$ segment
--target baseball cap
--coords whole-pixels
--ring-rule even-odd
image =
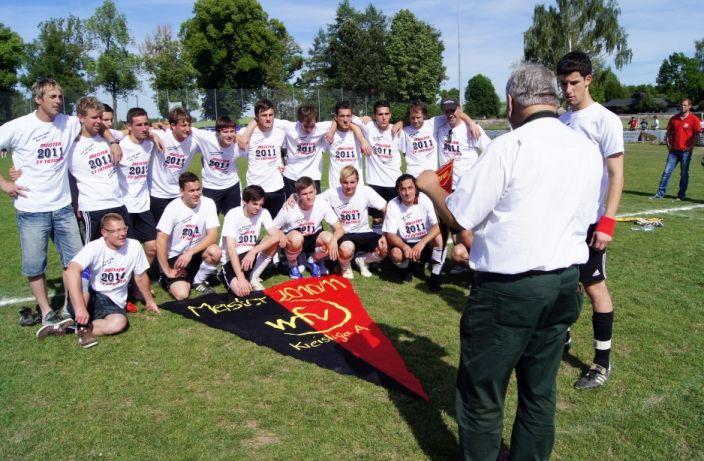
[[[452,110],[456,109],[459,105],[459,103],[456,98],[449,97],[451,98],[446,98],[441,101],[440,105],[442,110]]]

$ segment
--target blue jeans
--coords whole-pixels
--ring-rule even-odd
[[[684,150],[673,150],[669,152],[658,190],[657,195],[661,197],[665,195],[668,182],[673,171],[678,163],[680,163],[681,173],[680,181],[679,185],[678,198],[684,199],[686,195],[686,190],[688,186],[689,168],[692,152]]]
[[[25,212],[17,210],[16,215],[22,253],[22,275],[29,277],[35,277],[45,273],[47,265],[47,250],[49,237],[54,243],[60,256],[63,267],[65,268],[83,246],[81,239],[75,214],[71,204],[53,212]]]

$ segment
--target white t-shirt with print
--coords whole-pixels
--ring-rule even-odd
[[[246,253],[252,249],[256,244],[262,228],[269,229],[274,225],[269,211],[263,208],[254,216],[245,216],[243,205],[232,209],[226,214],[224,219],[221,233],[220,244],[222,251],[222,256],[221,260],[222,264],[226,264],[229,260],[227,253],[227,246],[225,240],[225,236],[234,239],[235,248],[235,252],[239,255]]]
[[[479,128],[481,133],[479,138],[472,138],[468,131],[468,126],[463,122],[453,128],[449,123],[438,124],[436,121],[436,138],[439,144],[439,165],[444,165],[454,159],[452,189],[456,188],[460,177],[464,175],[472,166],[479,156],[488,146],[491,141],[482,128]]]
[[[408,206],[401,201],[399,197],[394,198],[388,202],[386,213],[382,229],[383,232],[387,232],[392,234],[396,233],[405,242],[411,244],[416,243],[426,236],[432,227],[438,223],[433,205],[429,198],[421,192],[418,197],[418,203]]]
[[[77,117],[60,114],[51,122],[42,122],[34,112],[10,121],[0,126],[0,147],[12,151],[13,166],[22,173],[16,184],[29,189],[23,192],[27,197],[18,196],[13,200],[16,210],[27,212],[44,212],[55,211],[70,204],[71,200],[67,171],[67,155],[76,138],[80,134],[81,128]]]
[[[345,196],[341,186],[328,189],[321,194],[320,198],[328,202],[335,212],[346,233],[355,233],[372,232],[369,223],[368,208],[373,208],[379,210],[383,210],[386,205],[386,201],[371,187],[358,185],[354,195],[350,197]]]
[[[423,171],[428,170],[436,170],[438,167],[438,142],[435,136],[435,128],[436,122],[440,119],[444,119],[444,116],[438,116],[425,121],[419,130],[410,125],[403,128],[399,145],[399,149],[404,152],[406,160],[406,172],[416,177]]]
[[[123,201],[129,213],[141,213],[150,210],[150,201],[148,185],[148,170],[153,151],[156,150],[153,142],[149,139],[145,140],[138,144],[134,143],[129,136],[120,141],[122,153],[122,157],[118,165],[118,177]]]
[[[393,187],[397,178],[401,175],[401,158],[399,150],[399,143],[400,135],[393,136],[390,124],[385,131],[381,131],[373,120],[362,126],[365,135],[372,148],[372,154],[365,157],[365,175],[367,184],[385,187]]]
[[[239,180],[237,160],[241,155],[236,143],[224,148],[219,143],[216,133],[205,130],[200,130],[199,136],[196,142],[202,155],[202,162],[201,179],[203,188],[219,190],[226,189],[238,184]]]
[[[107,246],[104,238],[99,238],[86,244],[72,260],[84,269],[90,268],[90,285],[93,290],[109,297],[114,303],[122,308],[126,306],[128,283],[133,273],[138,274],[144,273],[150,266],[140,243],[133,239],[127,239],[123,246],[115,250]]]
[[[334,211],[326,201],[316,198],[311,208],[307,210],[302,210],[297,202],[293,208],[283,207],[274,219],[273,224],[276,228],[280,229],[286,233],[293,230],[299,230],[303,236],[313,235],[322,229],[322,221],[325,220],[330,226],[339,221]]]
[[[280,127],[285,131],[286,137],[286,146],[287,150],[285,158],[284,176],[289,179],[296,180],[303,176],[307,176],[314,180],[320,180],[322,176],[323,144],[324,137],[331,125],[330,121],[316,123],[315,129],[308,133],[304,131],[300,122],[292,122],[287,120],[275,119],[274,123],[274,127]]]
[[[76,180],[78,191],[78,206],[80,211],[96,211],[123,206],[122,194],[120,188],[117,171],[112,161],[108,144],[105,139],[98,135],[91,138],[80,136],[79,140],[73,145],[69,153],[69,170]]]
[[[286,135],[283,129],[275,127],[266,132],[262,132],[258,127],[254,129],[249,143],[247,152],[248,164],[246,177],[247,185],[258,185],[263,188],[266,192],[274,192],[282,189],[284,185],[282,175],[279,168],[282,164],[281,153],[281,148],[284,142]]]
[[[354,166],[360,174],[359,183],[363,185],[362,175],[363,171],[362,168],[361,153],[353,132],[351,130],[344,132],[338,130],[334,135],[333,142],[329,143],[324,139],[324,149],[328,151],[330,155],[328,184],[331,189],[340,185],[340,172],[342,168],[349,165]]]
[[[193,158],[199,147],[198,142],[202,136],[202,130],[191,128],[191,135],[182,141],[178,141],[171,130],[164,131],[158,130],[151,130],[154,134],[158,135],[164,145],[164,151],[154,150],[149,169],[149,188],[151,196],[164,199],[175,198],[180,195],[178,179],[183,172],[187,171]]]
[[[215,203],[208,197],[202,196],[199,204],[194,208],[188,207],[181,198],[176,199],[169,203],[157,225],[157,230],[169,235],[168,246],[168,258],[178,256],[190,248],[198,245],[205,237],[208,229],[216,228],[220,226]]]

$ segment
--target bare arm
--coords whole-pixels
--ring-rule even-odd
[[[179,271],[175,269],[170,268],[168,262],[168,242],[169,236],[165,233],[161,231],[158,231],[156,241],[156,253],[157,259],[163,273],[169,278],[175,278]]]
[[[614,219],[619,207],[621,197],[624,183],[623,170],[623,153],[619,153],[611,156],[606,159],[606,166],[609,176],[608,187],[607,191],[604,216],[608,218]],[[595,231],[590,245],[597,250],[603,250],[613,238],[610,234],[598,231]]]
[[[467,126],[469,133],[472,138],[477,139],[481,136],[481,132],[479,127],[477,123],[473,121],[469,115],[461,111],[460,110],[459,117]]]
[[[339,239],[344,235],[344,229],[340,222],[338,221],[332,225],[333,229],[333,237],[328,248],[328,255],[330,259],[334,261],[338,259],[339,255],[338,244]]]
[[[145,306],[147,310],[151,312],[160,313],[158,306],[155,302],[151,293],[150,282],[149,278],[146,271],[140,274],[134,274],[135,282],[145,300]]]
[[[372,147],[371,146],[365,137],[361,129],[353,123],[350,125],[350,129],[355,137],[360,146],[362,152],[367,155],[371,155],[372,151]]]
[[[438,217],[449,226],[456,229],[464,229],[457,222],[454,217],[445,204],[445,199],[450,195],[440,185],[437,176],[433,170],[426,170],[420,174],[416,180],[417,187],[428,196],[433,203]]]
[[[241,134],[237,136],[237,144],[241,151],[248,151],[248,145],[254,130],[257,126],[257,122],[253,119],[247,126],[245,130]]]
[[[389,248],[396,247],[400,249],[406,259],[410,259],[411,255],[412,248],[407,244],[403,241],[397,233],[384,232]]]
[[[74,311],[76,323],[86,325],[89,321],[89,316],[84,298],[83,297],[81,279],[81,273],[83,269],[77,262],[70,262],[64,273],[68,292],[72,307]]]
[[[175,269],[185,268],[190,262],[193,256],[202,252],[206,249],[217,241],[218,227],[207,229],[205,237],[199,243],[185,251],[178,257],[175,263]]]
[[[122,157],[122,152],[118,142],[108,128],[103,125],[102,124],[100,134],[109,144],[110,154],[112,158],[113,164],[118,164]]]

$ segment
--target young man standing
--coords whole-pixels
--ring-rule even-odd
[[[12,151],[13,167],[23,172],[16,182],[9,181],[0,173],[0,189],[12,198],[17,214],[17,223],[22,253],[22,274],[27,277],[33,295],[41,312],[43,324],[55,324],[60,328],[68,324],[71,319],[63,309],[60,315],[52,310],[49,303],[45,274],[47,263],[47,246],[50,236],[58,250],[63,267],[66,267],[82,246],[79,230],[71,201],[67,171],[67,154],[80,133],[80,123],[78,118],[61,114],[63,93],[61,87],[54,79],[39,79],[32,87],[32,93],[36,108],[34,112],[6,123],[0,127],[0,149],[4,148]],[[121,152],[114,139],[106,129],[101,133],[108,141],[113,161],[118,161]]]
[[[383,218],[386,207],[386,200],[369,186],[359,185],[359,171],[349,165],[342,168],[340,172],[340,186],[328,189],[321,194],[321,198],[330,204],[342,225],[345,233],[337,240],[339,247],[340,270],[343,277],[350,279],[354,277],[351,266],[351,260],[354,259],[363,277],[371,277],[372,273],[368,270],[368,264],[381,261],[387,254],[386,238],[372,230],[369,226],[369,209],[378,210]],[[355,258],[356,251],[363,252]]]
[[[391,260],[397,266],[407,271],[403,282],[408,283],[412,281],[413,267],[419,263],[424,264],[428,262],[432,262],[431,273],[428,283],[429,289],[435,292],[440,291],[440,275],[444,258],[439,226],[432,202],[427,196],[417,190],[414,178],[411,174],[403,174],[397,179],[396,184],[397,197],[388,202],[382,230],[387,241]]]
[[[214,274],[221,257],[221,249],[216,243],[219,224],[215,203],[207,197],[202,197],[201,184],[197,176],[190,172],[184,172],[179,178],[180,198],[172,201],[166,208],[157,226],[157,257],[162,273],[162,284],[177,301],[189,298],[191,285],[195,284],[195,290],[205,294],[213,292],[204,282],[208,274],[201,267],[201,262],[205,262]]]
[[[237,161],[240,156],[240,151],[236,144],[236,125],[228,116],[222,116],[217,119],[215,133],[202,130],[197,143],[199,145],[202,156],[202,167],[203,195],[212,199],[215,203],[219,214],[225,215],[232,209],[240,205],[241,201],[241,192],[239,180]]]
[[[362,171],[362,165],[360,149],[358,142],[351,128],[353,116],[351,103],[347,100],[336,103],[335,110],[335,118],[336,130],[331,141],[326,138],[323,149],[329,151],[330,157],[328,183],[328,188],[336,188],[339,184],[340,170],[346,166],[353,166],[358,171]]]
[[[323,273],[319,262],[327,256],[333,261],[337,260],[339,255],[337,242],[345,232],[335,213],[328,203],[323,200],[317,200],[317,193],[314,182],[310,177],[302,177],[296,181],[296,191],[298,199],[293,207],[283,207],[273,222],[273,229],[267,232],[272,235],[275,229],[279,229],[284,232],[286,240],[285,251],[290,269],[290,279],[296,279],[303,278],[297,264],[299,253],[310,254],[309,267],[312,275],[318,277]],[[323,219],[333,228],[333,234],[321,228]]]
[[[561,82],[563,93],[568,102],[569,110],[560,117],[561,121],[573,129],[583,134],[598,147],[603,158],[603,169],[598,212],[593,218],[587,234],[587,243],[589,247],[589,260],[580,266],[580,281],[590,299],[593,311],[592,323],[593,327],[595,352],[592,367],[575,384],[575,388],[582,389],[599,387],[605,384],[611,373],[610,355],[614,313],[613,305],[605,280],[605,257],[606,247],[613,238],[615,227],[615,216],[618,210],[623,186],[623,156],[624,152],[623,125],[617,116],[592,99],[588,88],[592,80],[592,68],[590,58],[584,52],[570,52],[561,58],[557,65],[557,73]],[[571,340],[568,330],[566,342],[568,348]]]
[[[113,213],[107,213],[100,220],[101,237],[87,244],[71,261],[65,272],[68,292],[71,300],[70,308],[78,325],[77,331],[78,343],[83,349],[97,345],[96,336],[117,334],[125,330],[128,324],[125,308],[127,300],[128,283],[133,273],[137,285],[145,300],[146,310],[158,313],[159,309],[151,295],[149,279],[146,272],[149,267],[145,254],[138,242],[127,238],[127,227],[121,215]],[[86,269],[90,269],[90,288],[88,301],[85,300],[81,282],[81,274]]]
[[[265,192],[260,186],[250,185],[245,188],[242,196],[243,204],[229,211],[224,219],[220,244],[222,255],[222,270],[221,275],[226,285],[238,296],[248,296],[252,290],[259,291],[264,289],[260,276],[271,261],[283,236],[281,232],[274,228],[270,214],[263,206],[265,199]],[[262,228],[267,229],[267,236],[260,240],[259,236]]]
[[[657,193],[650,198],[657,199],[664,198],[670,177],[676,165],[680,162],[680,180],[677,200],[685,200],[689,177],[689,165],[691,160],[693,149],[697,144],[702,130],[700,121],[691,111],[691,99],[686,98],[681,101],[681,111],[669,120],[666,130],[666,141],[669,152]]]

